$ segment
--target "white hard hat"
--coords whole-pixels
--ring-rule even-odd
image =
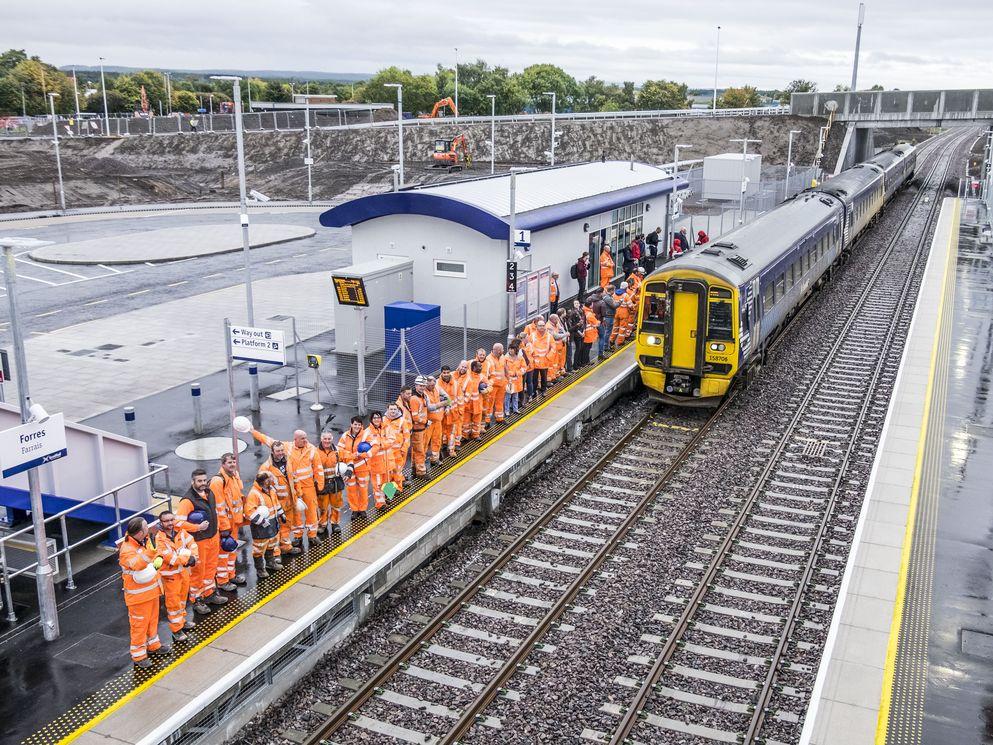
[[[156,578],[157,572],[155,568],[151,563],[144,568],[135,572],[133,577],[136,582],[140,584],[147,584],[151,582]]]
[[[339,476],[344,477],[348,477],[350,468],[349,464],[343,463],[339,463],[337,467],[337,472]]]
[[[414,381],[415,385],[427,385],[427,380],[424,376],[418,375]]]
[[[264,520],[268,518],[271,513],[269,509],[266,505],[259,505],[253,516],[254,518],[258,518]]]
[[[306,510],[306,505],[302,498],[298,498],[296,501],[296,508],[297,512],[304,513]]]
[[[252,423],[247,417],[241,416],[236,416],[233,420],[233,426],[235,430],[241,433],[247,433],[251,431],[252,427]]]
[[[622,289],[626,289],[630,286],[629,285],[626,281],[622,281],[620,284],[620,288]]]

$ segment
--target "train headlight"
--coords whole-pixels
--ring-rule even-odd
[[[722,343],[710,343],[710,350],[717,352],[722,352],[726,350],[726,345]]]
[[[662,338],[658,336],[652,335],[648,335],[646,339],[646,344],[657,346],[662,344]]]

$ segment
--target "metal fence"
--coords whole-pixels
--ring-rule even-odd
[[[111,490],[76,504],[44,519],[45,526],[58,521],[62,547],[48,554],[53,571],[57,573],[59,557],[64,557],[66,568],[66,589],[75,589],[71,551],[99,540],[116,540],[123,537],[123,527],[134,515],[123,516],[119,500],[119,492],[137,484],[147,481],[153,496],[156,492],[154,484],[156,475],[164,474],[165,484],[164,496],[153,500],[146,512],[150,514],[162,507],[168,507],[171,493],[167,465],[149,464],[149,472],[118,486]],[[14,623],[17,619],[12,596],[11,579],[34,572],[40,564],[37,560],[13,567],[7,554],[19,544],[34,544],[34,525],[29,525],[21,529],[0,537],[0,578],[3,582],[7,608],[7,620]],[[96,504],[108,506],[107,500],[111,501],[115,514],[115,521],[79,539],[71,539],[67,523],[79,510]]]
[[[555,118],[558,122],[674,118],[719,118],[790,115],[790,107],[778,106],[734,109],[693,109],[556,113]],[[174,114],[167,116],[137,117],[109,117],[109,134],[114,137],[194,133],[190,125],[191,116]],[[321,129],[397,127],[395,119],[375,120],[374,111],[330,110],[310,109],[311,127]],[[291,131],[304,129],[305,112],[301,110],[243,113],[243,126],[246,131]],[[441,123],[478,124],[527,122],[549,122],[552,115],[520,113],[512,115],[433,118],[404,118],[404,126],[429,126]],[[51,116],[39,117],[11,117],[3,120],[0,133],[9,136],[50,137],[52,133]],[[58,116],[60,136],[105,136],[103,116],[76,118]],[[211,132],[234,132],[233,114],[205,114],[196,116],[198,124],[195,133]]]

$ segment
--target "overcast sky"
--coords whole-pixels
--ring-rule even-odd
[[[393,63],[418,72],[432,71],[437,63],[453,64],[456,44],[462,60],[479,58],[517,70],[536,62],[557,63],[579,79],[593,74],[611,81],[669,78],[700,88],[713,86],[716,26],[721,24],[719,86],[750,84],[763,88],[782,87],[795,77],[814,80],[822,90],[850,83],[858,0],[621,0],[405,0],[172,0],[163,3],[146,0],[49,0],[42,5],[4,0],[0,9],[0,48],[23,48],[57,65],[96,64],[103,55],[108,64],[139,67],[310,70],[369,73]],[[898,0],[868,0],[859,75],[860,88],[878,83],[890,88],[993,87],[989,36],[993,23],[992,0],[941,0],[927,3]]]

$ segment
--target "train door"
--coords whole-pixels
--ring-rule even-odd
[[[697,372],[702,371],[703,345],[705,338],[705,315],[707,307],[707,286],[701,281],[670,281],[671,332],[667,337],[670,367]]]

